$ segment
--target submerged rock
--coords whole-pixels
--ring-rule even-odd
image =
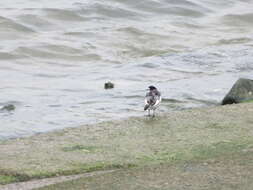
[[[248,101],[253,100],[253,80],[243,78],[239,78],[228,93],[224,98],[222,101],[222,105],[237,103],[239,103]]]
[[[12,104],[6,104],[8,105],[4,105],[0,110],[5,111],[11,111],[15,110],[16,107]]]
[[[114,84],[111,82],[106,82],[104,85],[105,90],[106,89],[110,89],[114,88]]]

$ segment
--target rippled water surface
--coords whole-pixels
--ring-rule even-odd
[[[147,0],[143,1],[129,0],[122,1],[118,0],[96,1],[66,0],[56,1],[42,0],[38,1],[30,0],[1,0],[0,5],[0,102],[0,108],[8,104],[13,104],[17,108],[13,111],[0,110],[0,139],[27,135],[67,127],[74,127],[83,124],[128,117],[144,115],[143,110],[143,97],[146,89],[151,83],[161,90],[163,97],[160,113],[194,107],[218,104],[236,80],[240,77],[252,78],[253,70],[253,0]],[[108,81],[115,82],[115,88],[111,90],[103,90],[103,84]]]

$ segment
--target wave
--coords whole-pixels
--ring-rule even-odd
[[[224,24],[235,27],[238,26],[247,26],[252,27],[253,25],[253,13],[247,13],[243,14],[228,14],[222,17],[222,22],[223,20]]]
[[[253,1],[249,0],[147,0],[143,1],[129,0],[109,0],[105,1],[97,0],[90,1],[72,0],[51,1],[47,0],[34,1],[20,0],[1,0],[0,5],[0,62],[0,78],[3,84],[1,91],[1,102],[10,102],[16,100],[22,103],[16,111],[0,118],[4,132],[2,137],[52,130],[58,128],[74,126],[81,123],[90,123],[108,119],[138,115],[143,116],[143,98],[146,88],[151,84],[157,86],[164,98],[161,110],[168,111],[206,105],[213,105],[221,99],[238,77],[245,77],[252,76],[253,44],[253,16],[252,11]],[[116,87],[110,90],[104,90],[103,84],[108,81],[112,81]]]
[[[82,60],[91,61],[96,61],[101,59],[99,55],[94,53],[86,53],[76,49],[64,46],[63,46],[57,45],[59,46],[55,46],[35,47],[37,48],[31,47],[20,47],[15,50],[16,53],[24,55],[28,57],[38,58],[42,59],[46,59],[51,60],[51,59],[55,60],[74,61],[84,61]]]
[[[11,32],[9,31],[14,32],[30,33],[35,32],[35,31],[28,27],[19,23],[18,23],[11,19],[0,16],[0,31]]]

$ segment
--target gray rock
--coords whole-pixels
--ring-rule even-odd
[[[237,103],[239,103],[247,101],[253,100],[253,80],[241,78],[236,81],[236,82],[228,93],[224,98],[222,101],[222,105]]]
[[[106,89],[110,89],[114,88],[114,84],[111,82],[106,82],[104,85],[105,90]]]
[[[5,111],[11,111],[15,110],[15,106],[12,104],[6,104],[8,105],[4,105],[0,110]]]

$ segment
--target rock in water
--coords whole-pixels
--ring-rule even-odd
[[[114,88],[114,84],[111,82],[106,82],[104,85],[105,90],[106,89],[110,89]]]
[[[253,100],[253,80],[241,78],[236,81],[236,82],[228,93],[224,98],[222,102],[222,105],[237,103],[239,103],[247,101]]]
[[[11,111],[15,110],[15,106],[12,104],[6,104],[8,105],[4,105],[0,110],[7,111]]]

